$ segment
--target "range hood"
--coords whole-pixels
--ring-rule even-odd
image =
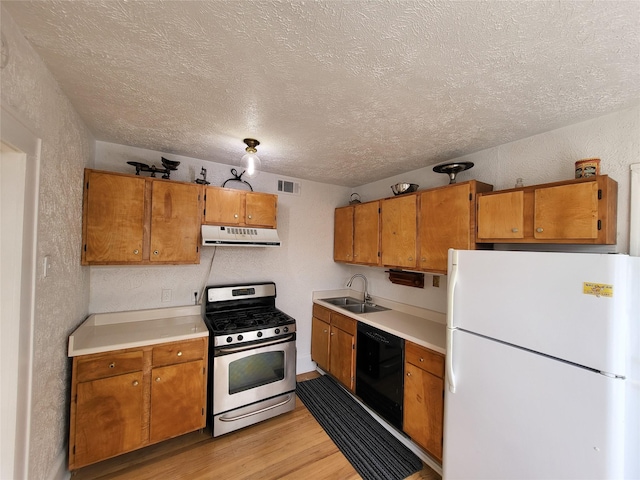
[[[275,247],[281,245],[276,229],[261,228],[241,227],[222,226],[202,225],[202,246],[233,246],[256,247]]]

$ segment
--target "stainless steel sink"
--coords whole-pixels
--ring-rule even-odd
[[[324,301],[333,305],[339,306],[343,306],[354,305],[358,306],[363,304],[363,301],[352,297],[334,297],[336,298],[321,299]]]
[[[352,305],[340,306],[344,309],[354,313],[371,313],[385,311],[390,309],[377,305],[361,303],[357,305]]]

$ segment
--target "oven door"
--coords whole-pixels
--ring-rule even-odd
[[[213,381],[213,414],[215,415],[288,392],[294,391],[296,387],[296,356],[295,333],[276,339],[270,339],[261,343],[249,345],[225,346],[215,348],[214,354]]]

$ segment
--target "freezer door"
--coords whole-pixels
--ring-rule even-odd
[[[610,378],[576,366],[468,333],[457,331],[453,335],[453,367],[456,374],[457,392],[446,391],[445,406],[443,480],[464,479],[537,479],[625,479],[624,464],[624,380]]]
[[[640,259],[621,255],[537,252],[473,251],[451,250],[450,255],[449,295],[448,322],[453,326],[603,371],[623,376],[629,376],[627,362],[631,332],[630,318],[631,296],[632,275],[640,272]],[[586,284],[609,285],[611,289],[603,289],[599,296]]]

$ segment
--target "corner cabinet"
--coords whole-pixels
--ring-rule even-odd
[[[196,339],[74,357],[72,371],[70,428],[69,470],[72,470],[176,436],[203,428],[206,424],[206,382],[208,342],[207,337]]]
[[[442,462],[444,398],[444,355],[407,341],[405,345],[405,380],[404,384],[403,429],[414,441],[440,462]]]
[[[492,190],[492,185],[473,180],[462,183],[449,185],[425,191],[419,193],[420,203],[418,222],[419,256],[418,269],[438,273],[447,274],[448,249],[453,248],[458,249],[471,250],[476,248],[476,194],[483,192],[488,192]]]
[[[245,191],[219,187],[205,187],[205,199],[204,222],[206,224],[253,227],[272,228],[277,228],[277,195],[265,193]]]
[[[545,243],[568,244],[615,244],[617,231],[617,183],[606,175],[532,186],[478,195],[477,208],[478,223],[477,241],[491,243]]]
[[[321,369],[334,377],[350,391],[355,392],[355,364],[356,320],[316,304],[313,307],[311,353],[312,360],[316,362]]]
[[[334,261],[376,266],[380,264],[379,248],[380,242],[380,234],[379,230],[380,220],[380,201],[375,201],[337,208],[334,215]]]
[[[87,169],[85,173],[83,209],[83,240],[81,264],[88,265],[182,264],[199,264],[199,247],[201,216],[201,199],[202,189],[201,185]]]

